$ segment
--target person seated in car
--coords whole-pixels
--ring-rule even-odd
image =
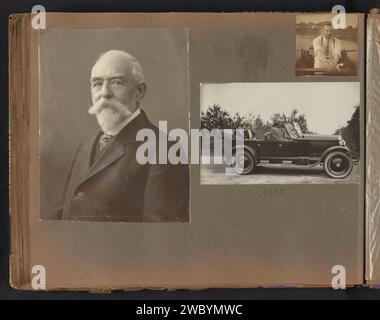
[[[285,126],[276,122],[272,125],[272,128],[266,133],[265,134],[265,139],[268,141],[287,141],[288,139],[288,135],[284,127]]]

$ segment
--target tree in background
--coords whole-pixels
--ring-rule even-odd
[[[347,146],[352,152],[358,156],[360,155],[360,110],[359,105],[354,107],[355,110],[350,120],[348,121],[347,122],[346,126],[340,128],[335,131],[334,134],[338,134],[342,136],[342,138],[346,141],[347,145]]]
[[[261,120],[260,116],[259,114],[258,118],[251,112],[249,112],[247,116],[245,118],[245,124],[248,129],[254,130],[254,129],[256,126],[256,122]]]
[[[239,111],[232,115],[226,111],[222,109],[220,105],[216,104],[209,107],[205,112],[201,111],[201,129],[205,128],[211,131],[213,129],[236,129],[240,128],[245,129],[252,129],[255,117],[252,113],[248,117],[240,115]]]
[[[298,123],[303,133],[307,133],[308,134],[312,133],[308,128],[307,121],[304,114],[299,114],[298,110],[294,108],[291,112],[289,116],[288,117],[285,113],[279,114],[281,113],[276,113],[272,115],[271,120],[273,124],[282,124],[291,123],[295,122]]]
[[[209,130],[216,129],[239,129],[237,128],[253,130],[257,139],[261,140],[264,139],[264,134],[272,127],[274,123],[281,124],[296,122],[300,125],[301,130],[305,133],[311,133],[308,128],[307,121],[304,114],[299,114],[298,109],[293,109],[289,115],[282,113],[276,113],[271,116],[270,121],[264,122],[261,117],[260,114],[256,115],[251,112],[246,115],[242,115],[237,112],[233,115],[222,109],[221,105],[214,104],[208,108],[205,112],[201,112],[201,128],[205,128]]]
[[[209,107],[206,112],[201,112],[201,128],[205,128],[209,130],[215,129],[219,129],[230,128],[233,120],[232,119],[230,114],[226,111],[222,110],[221,106],[214,104],[213,106],[209,106]]]
[[[291,113],[288,119],[289,122],[294,122],[298,123],[303,133],[313,134],[312,133],[308,127],[307,121],[304,114],[299,114],[297,109],[294,108]]]

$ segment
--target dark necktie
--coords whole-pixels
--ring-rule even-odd
[[[325,53],[328,58],[330,54],[330,42],[331,41],[327,40],[326,48],[325,49]]]
[[[113,137],[114,136],[105,133],[100,136],[98,144],[98,153],[100,153],[111,141]]]

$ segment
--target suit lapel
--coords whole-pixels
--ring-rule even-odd
[[[139,129],[150,127],[150,123],[145,114],[141,109],[141,114],[129,123],[118,135],[114,137],[110,144],[99,154],[95,161],[91,165],[91,160],[97,148],[99,137],[103,133],[99,130],[94,139],[90,140],[87,144],[84,151],[84,160],[87,165],[84,175],[81,176],[79,184],[80,184],[106,168],[121,157],[125,155],[125,145],[131,143],[137,143],[136,139],[136,135]]]
[[[95,146],[96,147],[98,139],[102,132],[99,129],[94,135],[94,133],[90,136],[85,139],[79,151],[77,159],[75,163],[73,180],[75,185],[78,185],[85,177],[88,173],[90,168],[91,168],[91,164],[92,154]]]
[[[125,153],[124,145],[115,137],[112,141],[102,152],[96,159],[92,165],[89,168],[86,175],[82,178],[81,183],[88,179],[111,164],[115,161],[122,157]],[[97,147],[97,143],[93,147],[93,151]]]

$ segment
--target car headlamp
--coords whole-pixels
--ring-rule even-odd
[[[344,139],[341,138],[343,137],[339,135],[338,140],[339,138],[339,145],[342,146],[346,146],[346,143]]]

